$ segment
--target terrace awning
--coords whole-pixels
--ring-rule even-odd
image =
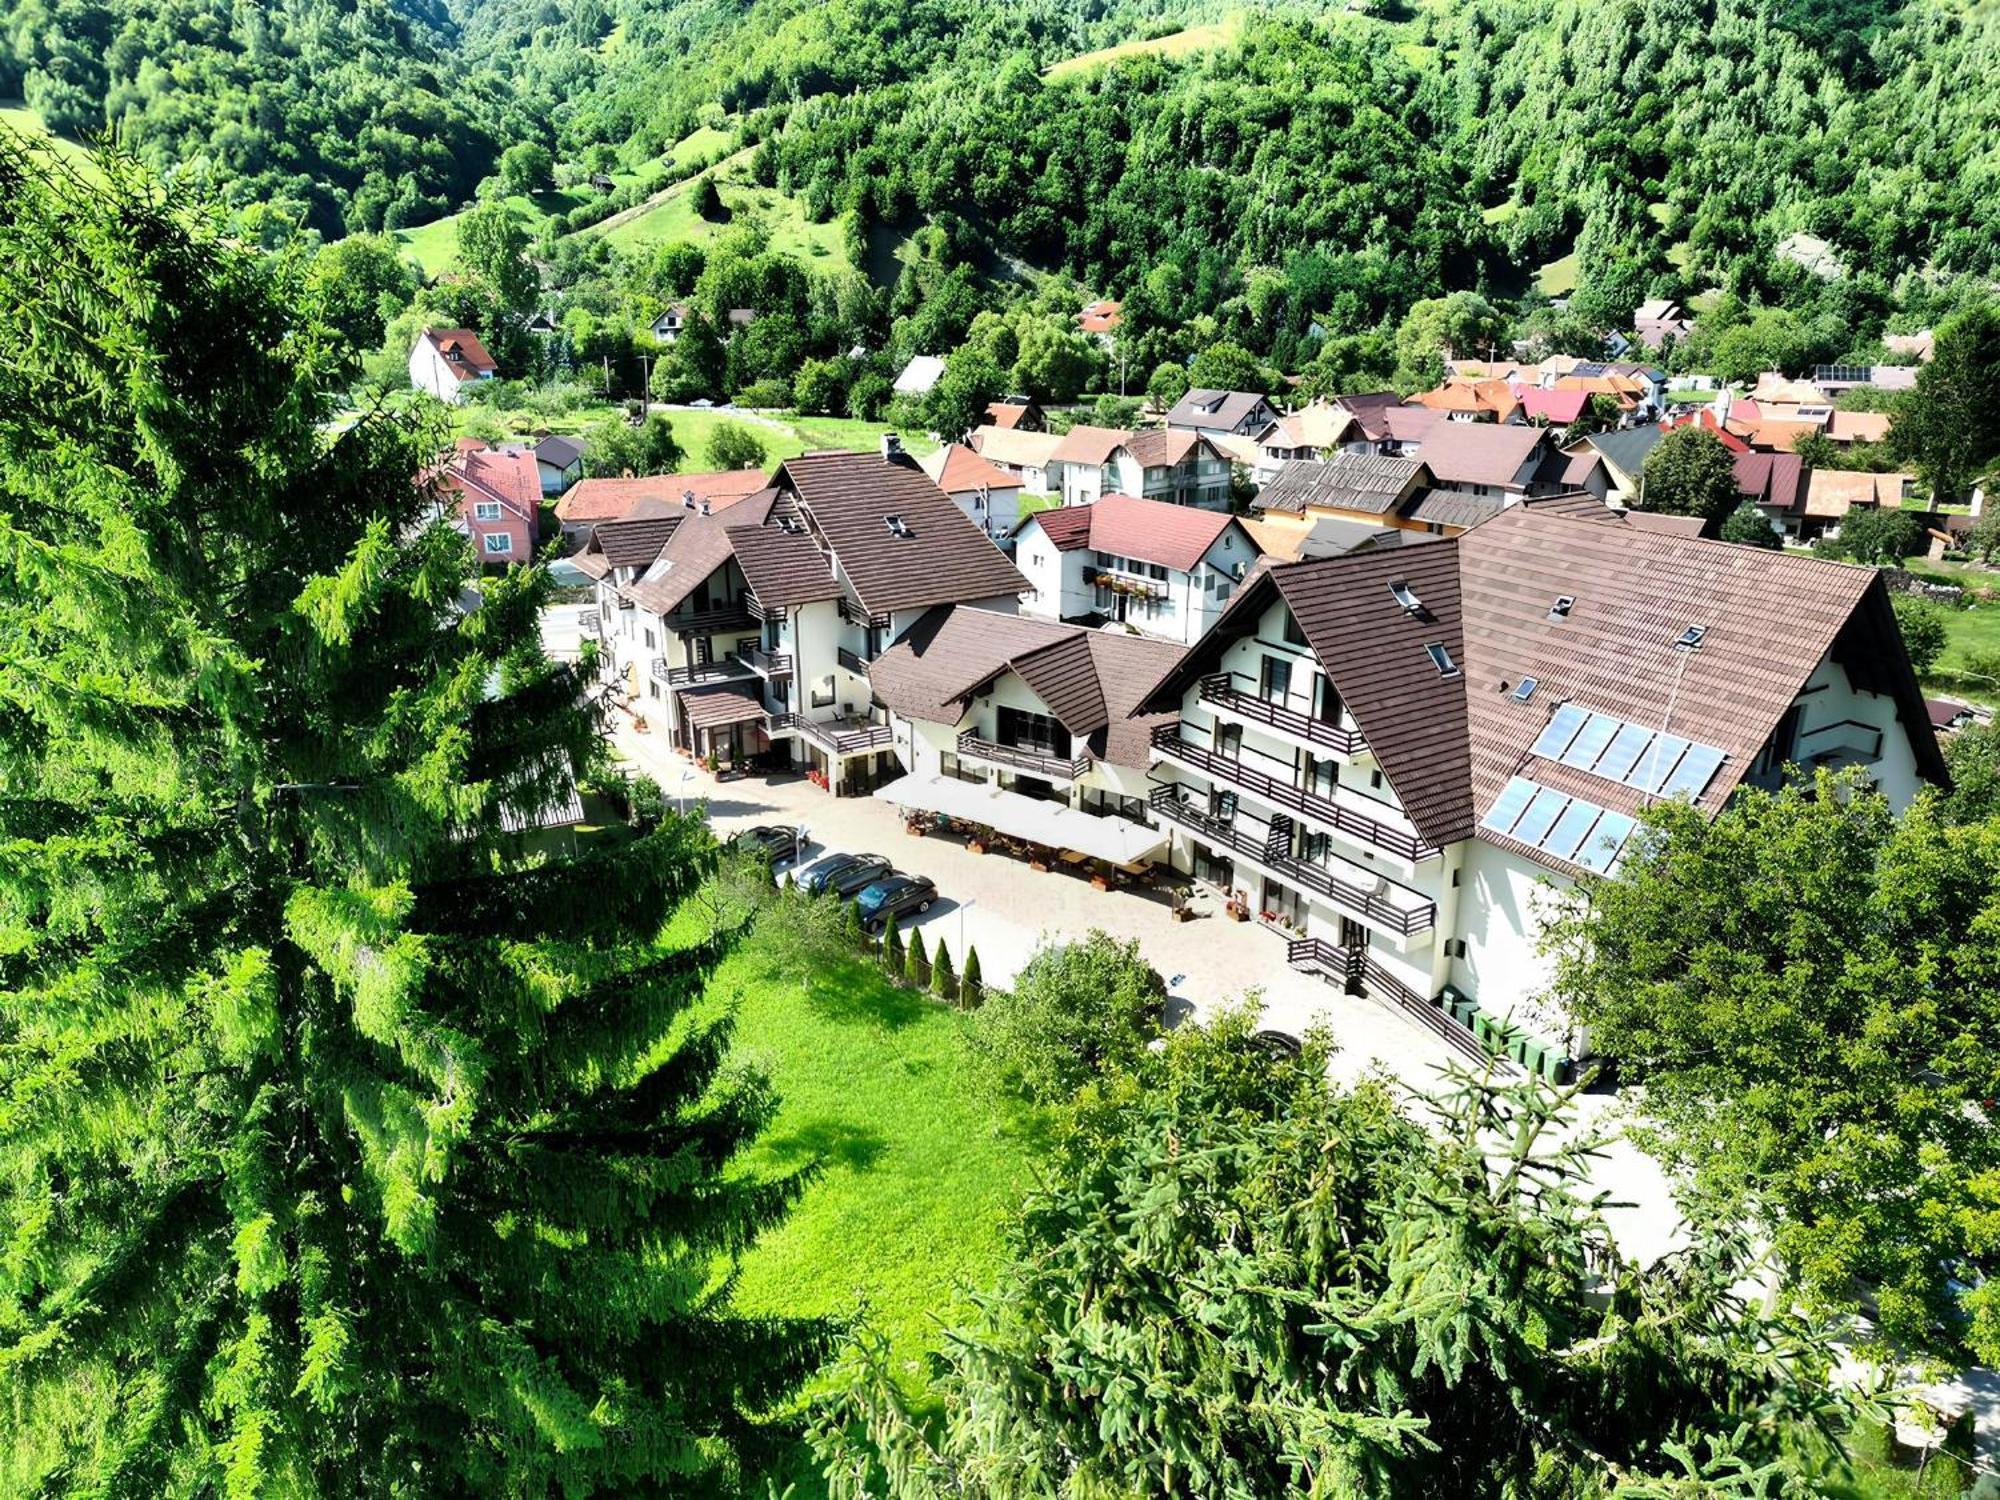
[[[715,729],[739,723],[762,720],[768,714],[761,699],[761,684],[752,683],[746,686],[728,685],[685,692],[680,697],[691,726],[701,729]]]
[[[1130,864],[1154,856],[1167,842],[1167,833],[1120,817],[1092,815],[1058,804],[1027,797],[984,783],[968,783],[948,776],[903,776],[874,791],[874,797],[896,805],[968,821],[1047,848],[1074,851],[1115,864]]]

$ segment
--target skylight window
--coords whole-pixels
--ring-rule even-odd
[[[1692,650],[1699,647],[1705,638],[1707,626],[1698,624],[1690,624],[1673,644],[1678,649]]]
[[[1575,604],[1575,596],[1567,595],[1560,595],[1554,601],[1549,612],[1549,619],[1559,621],[1567,618]]]
[[[883,517],[885,527],[892,536],[899,538],[909,538],[912,534],[902,514],[888,514]]]
[[[1408,614],[1417,615],[1423,608],[1421,601],[1404,579],[1389,580],[1388,587],[1397,604]]]
[[[1450,677],[1458,675],[1459,669],[1447,649],[1441,642],[1426,643],[1425,649],[1441,677]]]
[[[1538,685],[1537,679],[1531,675],[1522,678],[1513,690],[1512,697],[1515,701],[1525,703],[1533,697]]]

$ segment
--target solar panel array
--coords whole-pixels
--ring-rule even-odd
[[[1815,368],[1814,383],[1826,382],[1868,384],[1873,379],[1873,369],[1869,366],[1843,365],[1822,365]]]
[[[1631,817],[1570,796],[1519,776],[1509,781],[1482,822],[1481,826],[1598,873],[1609,871],[1636,825]]]
[[[1699,798],[1726,758],[1723,750],[1566,703],[1558,709],[1532,747],[1532,753],[1656,796]]]

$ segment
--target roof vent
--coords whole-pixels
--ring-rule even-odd
[[[885,527],[892,536],[899,538],[907,539],[913,535],[904,518],[901,514],[887,514],[883,519]]]
[[[1674,642],[1675,649],[1692,650],[1697,649],[1705,638],[1707,626],[1698,624],[1690,624]]]
[[[1425,648],[1441,677],[1456,677],[1459,673],[1459,669],[1445,645],[1439,642],[1426,643]]]
[[[696,508],[697,500],[694,492],[690,489],[683,492],[682,501],[684,508],[691,510]]]
[[[699,513],[704,516],[711,515],[711,503],[706,499],[702,499],[699,505]]]
[[[1512,694],[1514,701],[1525,703],[1531,699],[1538,686],[1538,680],[1531,676],[1524,676],[1516,686]]]
[[[900,434],[893,432],[880,433],[880,456],[886,461],[896,461],[902,459],[903,451]]]
[[[1421,601],[1404,579],[1393,579],[1388,582],[1388,587],[1397,604],[1409,615],[1418,615],[1423,607]]]
[[[1560,595],[1555,600],[1549,612],[1548,619],[1553,620],[1562,620],[1568,617],[1575,603],[1575,596],[1569,595]]]

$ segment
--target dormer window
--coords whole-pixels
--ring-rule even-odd
[[[1705,638],[1707,626],[1698,624],[1690,624],[1674,642],[1675,649],[1692,651],[1700,646]]]

